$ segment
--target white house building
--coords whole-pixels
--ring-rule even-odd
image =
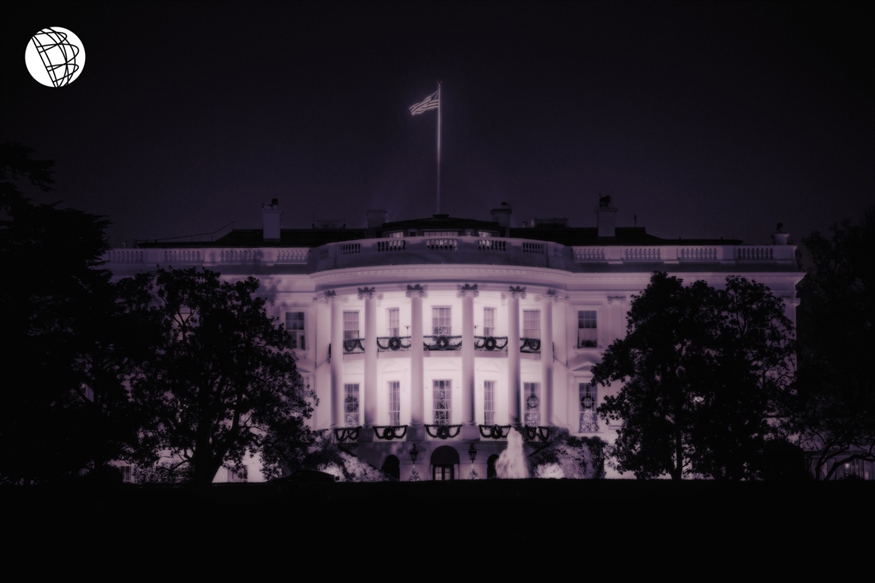
[[[417,220],[385,222],[386,211],[368,211],[367,228],[352,229],[336,221],[315,222],[311,229],[281,229],[277,200],[263,206],[263,230],[235,230],[213,243],[140,243],[136,248],[110,251],[108,267],[120,278],[157,265],[176,268],[196,266],[219,271],[228,281],[252,275],[259,279],[273,315],[286,325],[303,380],[320,398],[311,424],[317,429],[330,429],[340,444],[374,466],[407,481],[413,469],[425,480],[468,477],[472,465],[482,478],[490,474],[498,454],[505,449],[509,427],[518,427],[531,442],[542,439],[552,427],[564,427],[576,435],[597,436],[609,443],[615,439],[617,427],[604,424],[594,413],[605,393],[591,384],[591,370],[612,340],[624,336],[630,300],[647,286],[653,271],[664,271],[690,282],[700,279],[719,287],[731,273],[761,282],[785,301],[787,316],[795,323],[796,285],[802,277],[786,233],[774,233],[772,245],[744,245],[738,240],[665,240],[646,233],[643,227],[615,227],[616,210],[607,196],[595,207],[594,227],[569,227],[566,219],[535,219],[521,228],[510,228],[511,208],[504,204],[491,211],[491,220],[457,219],[444,214]],[[249,479],[258,479],[258,468],[250,468]]]

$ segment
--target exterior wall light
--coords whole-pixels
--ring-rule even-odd
[[[475,460],[478,452],[477,451],[474,443],[472,442],[468,450],[468,454],[470,459],[473,464]]]

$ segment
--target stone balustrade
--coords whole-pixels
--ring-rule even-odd
[[[608,245],[567,247],[557,243],[520,239],[449,236],[445,237],[410,237],[394,239],[367,239],[328,244],[317,248],[283,248],[273,247],[239,248],[204,247],[125,249],[110,250],[104,257],[109,267],[198,266],[209,267],[226,265],[305,266],[307,273],[354,267],[411,264],[485,264],[551,268],[574,272],[587,270],[589,264],[638,266],[649,271],[660,265],[694,264],[749,265],[766,262],[795,268],[795,245],[668,245],[638,246]]]

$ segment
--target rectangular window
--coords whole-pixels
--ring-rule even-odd
[[[439,236],[443,237],[450,236],[457,236],[459,231],[423,231],[422,235],[430,237],[433,236]]]
[[[343,311],[344,336],[344,340],[360,338],[359,331],[359,312],[355,311]]]
[[[452,422],[451,405],[451,382],[448,380],[433,380],[434,425],[450,425]]]
[[[400,382],[396,381],[391,381],[389,384],[389,424],[395,426],[401,425],[400,420]]]
[[[484,307],[484,313],[483,336],[490,337],[495,335],[495,308]]]
[[[580,421],[579,432],[598,432],[598,427],[596,414],[597,402],[597,387],[589,383],[579,383]]]
[[[400,311],[399,308],[390,308],[387,310],[388,332],[388,336],[393,337],[400,337],[400,327],[399,323],[400,319],[399,314]]]
[[[495,425],[495,381],[484,381],[484,425]]]
[[[344,395],[345,425],[348,427],[355,427],[359,426],[359,384],[344,384]]]
[[[538,339],[540,338],[540,310],[523,310],[523,324],[522,337]]]
[[[538,383],[524,383],[524,387],[525,425],[535,427],[540,425],[540,392]]]
[[[451,307],[433,307],[432,311],[433,317],[433,334],[436,336],[447,336],[451,335]]]
[[[580,310],[578,313],[578,348],[595,348],[597,345],[597,312],[594,310]]]
[[[290,347],[294,349],[306,350],[305,341],[305,321],[304,312],[287,312],[285,326],[290,338]]]

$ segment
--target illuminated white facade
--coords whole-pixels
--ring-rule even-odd
[[[647,287],[653,271],[666,271],[689,282],[701,279],[718,288],[731,273],[763,283],[785,301],[787,315],[795,323],[796,285],[802,276],[786,234],[775,233],[773,245],[742,245],[740,241],[667,241],[647,234],[643,228],[615,228],[615,209],[606,198],[596,209],[596,228],[569,228],[564,219],[535,220],[524,228],[510,228],[510,207],[492,210],[492,222],[437,216],[430,219],[385,223],[385,211],[369,211],[368,229],[346,229],[326,221],[304,230],[280,230],[277,201],[264,207],[264,230],[236,231],[214,243],[150,244],[109,253],[109,266],[118,278],[155,265],[178,268],[196,266],[219,271],[228,281],[252,275],[259,279],[273,315],[286,325],[302,377],[320,398],[311,424],[317,429],[331,430],[342,446],[376,467],[407,481],[414,467],[421,479],[469,478],[472,466],[482,479],[491,473],[491,460],[506,447],[507,426],[520,427],[535,442],[552,427],[564,427],[578,435],[597,436],[610,443],[615,439],[617,427],[606,425],[594,415],[606,389],[591,387],[592,369],[610,342],[625,335],[626,314],[633,296]],[[415,446],[418,456],[414,465],[410,452]]]

